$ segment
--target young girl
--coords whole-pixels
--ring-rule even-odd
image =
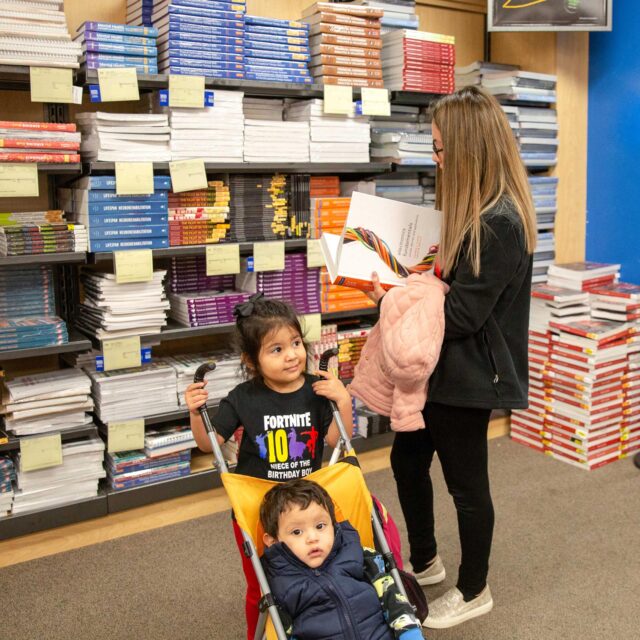
[[[319,378],[306,374],[307,352],[298,318],[292,308],[283,302],[264,298],[260,293],[234,310],[243,368],[249,379],[233,389],[221,403],[212,421],[221,443],[229,439],[240,425],[244,427],[238,458],[236,473],[272,480],[284,481],[305,476],[321,467],[324,442],[333,448],[337,445],[340,435],[328,400],[336,402],[349,436],[353,430],[351,399],[343,384],[330,373],[317,371]],[[243,569],[247,580],[246,615],[249,640],[254,638],[259,612],[260,588],[251,564],[242,551],[242,535],[234,519],[234,532],[243,560]],[[206,382],[190,384],[185,393],[193,435],[200,449],[206,452],[213,451],[198,410],[207,400]]]

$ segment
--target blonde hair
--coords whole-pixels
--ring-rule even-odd
[[[522,221],[527,252],[533,253],[537,236],[535,214],[526,173],[512,132],[505,114],[496,99],[484,90],[471,85],[440,99],[434,106],[432,112],[433,121],[440,130],[445,157],[445,170],[438,169],[436,184],[436,205],[444,214],[438,261],[445,276],[454,268],[466,239],[465,255],[476,277],[480,274],[480,265],[482,214],[489,210],[504,196],[509,196]]]

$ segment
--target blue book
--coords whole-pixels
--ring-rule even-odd
[[[381,26],[386,27],[390,27],[412,29],[417,29],[419,26],[419,21],[417,17],[410,17],[406,19],[400,18],[391,18],[383,16],[381,19]]]
[[[245,79],[250,80],[263,81],[288,82],[297,83],[312,84],[312,81],[310,77],[296,76],[292,76],[281,74],[257,73],[245,72]]]
[[[153,65],[149,65],[142,63],[137,63],[132,60],[126,63],[117,63],[102,60],[99,56],[95,58],[84,60],[81,59],[81,62],[85,62],[87,69],[111,68],[126,67],[135,68],[138,73],[155,74],[159,73],[157,64]],[[99,89],[98,85],[94,86]],[[97,94],[99,97],[99,92]]]
[[[244,28],[228,27],[222,23],[216,23],[216,25],[201,24],[196,22],[182,22],[178,17],[172,17],[168,24],[168,36],[169,40],[176,39],[193,39],[193,36],[198,35],[223,36],[229,38],[244,38]]]
[[[229,11],[243,13],[246,11],[246,2],[243,0],[171,0],[171,6],[176,7],[183,7],[187,9],[198,9],[224,11]]]
[[[150,37],[158,37],[158,30],[154,27],[148,27],[134,26],[111,23],[88,21],[79,26],[76,33],[82,33],[86,31],[103,32],[117,34]]]
[[[269,51],[261,49],[253,49],[251,50],[245,50],[245,62],[249,60],[249,58],[260,58],[295,61],[306,61],[310,59],[309,54],[294,53],[290,53],[275,51]]]
[[[95,41],[103,43],[114,43],[146,47],[152,46],[156,46],[156,38],[129,36],[92,31],[85,31],[83,35],[85,41]]]
[[[309,25],[306,23],[298,21],[291,21],[279,19],[259,17],[259,16],[246,15],[245,20],[246,24],[266,26],[267,27],[278,27],[284,29],[296,29],[305,31],[309,31]]]
[[[210,65],[214,62],[216,67],[232,70],[237,70],[242,71],[244,67],[244,59],[242,55],[232,54],[218,54],[214,53],[206,55],[201,55],[197,58],[190,57],[186,54],[181,53],[179,54],[171,54],[169,57],[169,63],[185,66],[195,66]]]
[[[87,192],[87,202],[100,202],[111,201],[115,203],[120,202],[128,203],[131,202],[141,202],[145,203],[152,202],[168,202],[168,192],[159,190],[153,194],[143,195],[118,195],[115,191],[99,190],[91,190]]]
[[[308,34],[306,30],[292,29],[281,29],[273,27],[261,26],[254,26],[250,29],[252,33],[256,33],[269,34],[279,36],[287,36],[299,38],[307,38]]]
[[[186,7],[182,7],[171,5],[167,8],[167,14],[179,16],[183,19],[190,18],[196,19],[207,18],[211,18],[221,20],[227,22],[237,22],[243,25],[244,23],[244,14],[240,12],[211,10]]]
[[[192,75],[196,73],[201,75],[205,75],[216,78],[231,79],[244,79],[244,73],[237,71],[221,71],[214,68],[205,66],[197,67],[187,67],[179,65],[170,64],[167,72],[180,75]]]
[[[272,66],[265,66],[246,64],[244,68],[245,74],[254,74],[267,75],[271,74],[275,76],[280,75],[289,75],[302,78],[305,77],[311,77],[308,70],[287,68],[286,67],[280,68]]]
[[[92,224],[89,229],[89,240],[95,240],[118,239],[132,239],[142,237],[147,237],[152,238],[168,236],[169,230],[167,225],[126,225],[108,226],[104,227],[100,226],[97,227]]]
[[[132,57],[124,55],[109,54],[87,53],[82,57],[82,61],[86,62],[101,63],[116,63],[122,66],[149,67],[157,66],[157,58],[153,57],[149,58],[145,57]]]
[[[282,69],[287,69],[304,71],[308,71],[308,67],[306,62],[287,61],[277,60],[272,60],[265,58],[253,58],[249,57],[245,59],[245,70],[266,71],[271,68]]]
[[[131,202],[108,203],[88,203],[87,210],[89,216],[96,214],[119,213],[127,212],[138,213],[145,213],[149,212],[160,213],[168,213],[168,204],[166,200],[163,202],[153,202],[149,203],[130,201]]]
[[[198,43],[194,43],[189,41],[183,42],[170,42],[168,50],[169,54],[180,53],[188,57],[197,57],[202,51],[202,49],[198,47]],[[244,49],[242,45],[228,45],[207,43],[207,51],[212,53],[229,54],[237,54],[241,55],[244,53]]]
[[[141,451],[131,451],[116,453],[108,453],[108,467],[112,475],[127,473],[138,470],[148,469],[166,465],[189,461],[191,458],[191,450],[181,451],[159,457],[149,457]]]
[[[274,43],[266,41],[253,41],[245,37],[244,47],[246,52],[250,50],[261,49],[261,50],[285,52],[292,53],[297,53],[309,55],[310,54],[310,50],[308,46],[303,47]]]
[[[116,188],[116,181],[115,176],[103,175],[105,176],[86,176],[81,178],[74,182],[71,186],[75,188],[97,190],[106,190],[115,192]],[[154,190],[171,190],[171,180],[169,176],[164,176],[156,175],[154,178]]]
[[[157,56],[157,47],[144,47],[126,44],[122,44],[109,42],[103,42],[92,40],[83,42],[83,52],[92,52],[118,54],[128,56],[153,57]]]
[[[147,475],[132,479],[125,480],[114,478],[110,478],[111,488],[116,491],[135,487],[173,479],[185,476],[190,474],[190,461],[176,466],[174,470],[166,472],[159,472],[152,475]]]
[[[148,249],[153,249],[168,248],[169,242],[168,238],[144,238],[128,240],[98,240],[96,241],[90,240],[90,252],[106,252],[119,250]]]
[[[297,46],[303,46],[308,47],[308,38],[298,38],[286,36],[280,36],[258,32],[254,32],[245,26],[245,37],[247,40],[258,41],[265,41],[273,43]]]
[[[90,223],[90,228],[118,225],[132,225],[155,224],[168,224],[168,214],[150,212],[143,214],[120,214],[116,215],[106,214],[95,215],[91,216]]]

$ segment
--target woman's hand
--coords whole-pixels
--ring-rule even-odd
[[[335,376],[329,372],[318,370],[315,375],[324,379],[314,382],[312,385],[314,392],[318,395],[325,397],[339,405],[351,402],[351,397],[342,382]]]
[[[202,382],[198,382],[190,384],[185,391],[185,400],[191,414],[199,414],[198,409],[204,404],[205,404],[208,398],[208,391],[204,388],[209,381],[205,380]]]
[[[378,274],[375,272],[373,272],[371,278],[373,289],[372,291],[366,291],[365,293],[370,300],[377,304],[386,292],[381,285]]]

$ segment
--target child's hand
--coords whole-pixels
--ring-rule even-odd
[[[208,391],[204,388],[208,382],[206,379],[205,381],[190,384],[185,391],[185,400],[190,412],[196,414],[198,413],[198,408],[202,406],[208,400]]]
[[[335,376],[329,372],[318,370],[314,374],[325,379],[317,381],[312,384],[314,392],[319,395],[334,401],[338,405],[351,402],[351,398],[343,383]]]

